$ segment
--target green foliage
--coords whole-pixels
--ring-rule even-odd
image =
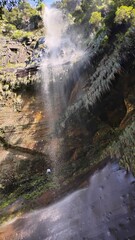
[[[12,37],[13,39],[17,39],[18,40],[22,38],[23,36],[24,38],[24,32],[21,30],[17,30],[13,32]]]
[[[14,39],[20,40],[21,39],[26,37],[27,38],[32,37],[33,33],[32,35],[32,32],[26,32],[21,30],[17,30],[13,32],[12,37]]]
[[[82,10],[81,6],[77,6],[75,10],[72,14],[73,18],[74,18],[74,22],[76,23],[80,23],[78,24],[82,23],[84,16],[83,10]]]
[[[127,0],[129,1],[125,0],[114,0],[110,1],[113,2],[111,3],[117,7],[119,7],[123,5],[128,6],[135,6],[135,0]]]
[[[120,133],[118,138],[117,140],[112,142],[105,150],[101,157],[103,159],[109,155],[112,157],[110,158],[115,158],[120,159],[120,164],[125,168],[128,170],[132,171],[134,174],[135,176],[135,140],[134,136],[135,128],[135,124],[134,122],[130,124],[132,125],[127,126],[125,130],[121,133]]]
[[[78,0],[73,0],[75,1],[71,0],[62,0],[59,2],[55,2],[57,3],[53,5],[62,9],[64,9],[68,12],[72,13],[75,9],[78,3]]]
[[[97,27],[98,25],[99,27],[99,25],[102,21],[103,17],[102,19],[101,12],[99,12],[95,11],[97,12],[92,12],[91,17],[89,21],[89,22]]]
[[[121,74],[122,68],[122,64],[129,59],[130,59],[131,55],[134,57],[134,53],[133,51],[135,43],[134,37],[135,29],[131,27],[127,33],[127,34],[123,35],[123,37],[121,36],[115,44],[114,51],[112,48],[112,51],[102,57],[102,60],[100,61],[93,74],[89,79],[88,88],[87,86],[86,92],[74,105],[70,106],[65,114],[65,115],[60,124],[61,128],[65,128],[66,121],[74,114],[79,111],[83,108],[85,108],[89,111],[91,107],[93,107],[97,101],[101,99],[102,95],[110,90],[110,88],[112,81],[116,79],[115,78],[116,74]],[[90,52],[90,57],[89,61],[92,63],[94,55],[96,56],[99,54],[101,45],[104,42],[108,43],[108,37],[102,34],[97,37],[99,38],[93,40],[95,46],[94,49],[92,43],[89,50]]]
[[[97,7],[95,6],[95,2],[91,0],[82,0],[80,5],[81,5],[82,10],[85,12],[87,12],[89,10],[93,11],[93,8]]]
[[[39,11],[43,11],[45,7],[45,4],[42,2],[41,2],[37,5],[36,9]]]
[[[5,35],[11,37],[11,38],[19,40],[26,37],[27,38],[31,37],[32,35],[33,30],[40,29],[43,27],[42,19],[40,15],[42,15],[41,14],[40,10],[32,7],[31,6],[27,1],[19,1],[19,2],[18,6],[13,6],[11,10],[10,11],[5,7],[6,8],[2,8],[3,14],[0,24],[0,33],[1,35]],[[43,5],[41,2],[40,7],[42,6],[43,7],[44,3]],[[30,32],[31,30],[31,34]]]
[[[75,22],[80,24],[81,23],[89,24],[89,20],[92,12],[93,12],[97,9],[96,8],[95,2],[94,2],[90,0],[82,0],[79,6],[78,5],[73,13],[74,18],[75,16]]]
[[[12,9],[13,10],[9,12],[7,9],[4,9],[4,12],[6,20],[9,24],[13,24],[14,25],[18,28],[21,24],[21,19],[19,11],[20,10],[16,7]]]
[[[105,26],[110,29],[112,29],[114,25],[114,21],[116,14],[116,7],[111,7],[108,12],[104,19]]]
[[[96,102],[97,100],[101,98],[102,94],[110,89],[110,85],[111,81],[115,79],[115,74],[118,72],[120,72],[121,66],[120,67],[119,51],[116,49],[109,57],[107,56],[104,57],[97,68],[96,71],[91,78],[90,81],[92,84],[88,91],[87,95],[85,97],[85,104],[88,109],[89,104],[90,105],[93,106]]]
[[[135,9],[131,6],[122,6],[118,8],[117,8],[115,20],[115,22],[121,24],[123,22],[128,22],[135,17],[134,15],[135,13]]]
[[[134,20],[134,10],[133,10],[135,6],[135,0],[128,0],[130,1],[125,0],[121,0],[119,1],[115,0],[111,0],[108,4],[108,10],[106,12],[105,17],[105,21],[104,19],[105,25],[109,28],[110,28],[114,27],[115,23],[125,23],[129,22],[133,24]]]
[[[135,8],[133,8],[131,15],[131,23],[134,27],[135,25]]]
[[[27,2],[19,2],[21,3],[17,6],[19,7],[13,7],[11,11],[8,11],[6,8],[4,9],[5,19],[9,24],[11,24],[15,25],[17,29],[27,29],[29,24],[35,23],[39,20],[38,17],[41,21],[41,18],[38,11],[34,8]]]
[[[6,24],[4,28],[4,34],[9,36],[13,36],[11,35],[15,32],[13,31],[16,31],[16,29],[15,25],[11,24]]]

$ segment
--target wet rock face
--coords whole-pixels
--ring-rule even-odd
[[[8,106],[1,107],[0,126],[1,124],[0,138],[0,151],[1,155],[0,160],[0,183],[8,188],[7,194],[9,194],[13,189],[17,187],[19,182],[23,180],[27,182],[27,180],[31,175],[35,175],[38,171],[42,174],[45,171],[47,163],[46,162],[47,159],[46,154],[46,147],[45,145],[48,138],[47,119],[44,113],[44,104],[40,96],[41,92],[40,91],[39,97],[34,91],[34,89],[31,89],[31,92],[25,91],[23,92],[22,103],[21,111],[15,111],[15,110],[10,102],[8,102]],[[5,142],[2,143],[3,138]],[[8,143],[7,145],[4,143]]]
[[[39,179],[39,174],[43,175],[43,178],[39,185],[43,185],[44,179],[44,172],[48,165],[55,169],[55,173],[61,187],[69,185],[69,188],[64,189],[72,189],[72,185],[78,176],[80,177],[94,167],[99,161],[103,150],[109,145],[110,141],[114,140],[115,132],[111,129],[120,128],[122,124],[127,124],[126,118],[130,123],[133,113],[135,104],[134,97],[134,77],[129,76],[127,84],[125,76],[117,80],[111,87],[110,91],[102,96],[102,99],[91,109],[84,109],[80,108],[80,111],[71,116],[70,122],[63,131],[63,135],[55,134],[51,136],[50,132],[48,131],[49,119],[48,109],[46,107],[46,100],[42,95],[41,85],[39,86],[40,90],[36,95],[34,87],[38,88],[37,80],[41,81],[38,74],[38,66],[33,57],[33,62],[25,67],[20,69],[10,68],[5,70],[2,80],[4,84],[0,90],[2,94],[6,93],[9,86],[18,93],[20,91],[21,95],[21,108],[16,108],[20,103],[16,102],[13,106],[8,94],[5,101],[7,105],[2,108],[3,116],[1,119],[2,127],[5,131],[4,138],[12,145],[16,148],[4,149],[1,150],[1,161],[0,166],[4,173],[5,170],[4,181],[5,181],[8,173],[10,185],[7,187],[16,189],[17,184],[21,183],[25,185],[25,181],[36,175]],[[51,114],[55,121],[59,121],[59,116],[63,114],[68,105],[72,105],[83,94],[82,83],[88,78],[87,69],[88,66],[79,70],[79,66],[76,70],[77,74],[72,70],[63,83],[59,81],[50,87],[50,96],[55,91],[53,102],[55,106],[55,113]],[[19,51],[16,45],[10,43],[11,61],[11,65],[13,60],[16,62],[16,58],[12,57],[17,55]],[[51,150],[53,155],[53,147],[57,147],[54,162],[50,160],[49,156],[46,157],[46,153],[48,154],[49,145],[53,146]],[[52,192],[47,192],[48,200],[44,201],[44,198],[40,198],[42,205],[50,203],[55,197]],[[64,106],[63,98],[57,94],[60,85],[62,89],[62,95],[66,101]],[[32,187],[29,181],[27,191],[33,191]],[[37,151],[37,156],[34,156],[34,150]],[[40,55],[40,47],[36,53]],[[6,173],[5,166],[8,168]],[[16,182],[16,186],[14,187],[14,182]],[[44,157],[42,153],[45,153]],[[13,86],[10,85],[12,82]]]
[[[107,151],[106,156],[117,156],[119,160],[123,159],[122,164],[128,169],[132,169],[134,172],[134,164],[133,153],[131,149],[131,144],[129,144],[130,132],[130,126],[134,120],[135,106],[134,96],[135,94],[135,80],[133,74],[133,69],[128,75],[124,74],[118,77],[113,81],[110,89],[107,93],[103,94],[100,100],[98,100],[96,104],[88,109],[81,107],[70,116],[63,128],[64,129],[62,133],[64,138],[63,145],[65,156],[61,157],[61,159],[65,159],[67,169],[66,174],[75,174],[75,172],[79,170],[83,172],[85,168],[91,167],[97,164],[101,159],[104,160],[104,152],[111,146],[111,142],[117,142],[117,145],[120,150],[118,151],[116,150],[117,148],[114,143],[111,152]],[[77,97],[80,90],[80,86],[78,89],[78,81],[71,92],[71,96],[69,99],[70,104],[72,105]],[[120,134],[127,127],[129,127],[124,134],[123,141],[119,146],[120,137],[121,138]],[[125,150],[129,148],[129,152]],[[119,151],[119,155],[115,153]]]
[[[97,103],[94,112],[97,116],[99,116],[101,120],[106,122],[108,124],[113,127],[119,127],[121,123],[123,123],[128,115],[129,112],[133,112],[135,108],[135,100],[134,96],[135,92],[135,86],[134,69],[130,74],[124,75],[115,80],[109,92],[102,97],[101,101]]]
[[[98,115],[100,119],[108,124],[112,127],[118,127],[125,116],[127,112],[127,109],[125,103],[123,94],[122,89],[117,90],[112,88],[110,92],[104,95],[101,102],[99,102],[95,105],[97,105],[94,111],[92,112],[96,113],[97,117]]]
[[[70,195],[59,202],[45,209],[26,215],[12,223],[11,225],[0,229],[1,239],[5,237],[8,240],[18,240],[21,238],[25,240],[49,240],[47,239],[53,240],[57,239],[61,240],[66,239],[80,240],[84,239],[89,240],[97,240],[101,239],[106,240],[112,240],[117,239],[122,240],[135,239],[135,231],[134,227],[135,221],[135,204],[134,200],[135,196],[135,181],[131,173],[127,174],[125,170],[119,168],[118,164],[109,164],[102,169],[96,172],[89,180],[89,186]]]
[[[134,68],[130,73],[126,74],[126,73],[121,76],[116,76],[115,80],[112,83],[109,90],[101,96],[100,100],[97,100],[93,107],[89,107],[90,112],[96,117],[94,118],[99,118],[101,122],[103,122],[111,127],[119,127],[128,114],[130,112],[135,109],[135,100],[134,96],[135,92],[135,87]],[[77,83],[75,83],[70,92],[69,102],[71,105],[77,100],[79,93],[80,95],[84,92],[81,92],[82,85],[81,84],[81,79],[82,78],[78,79]],[[85,83],[85,79],[89,78],[88,76],[90,73],[87,74],[87,69],[85,69],[83,75],[82,73],[82,77]],[[91,116],[89,120],[92,124],[89,124],[90,128],[93,128],[93,123],[91,120]],[[85,92],[85,87],[84,90]]]

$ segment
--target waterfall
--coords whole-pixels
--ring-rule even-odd
[[[77,43],[78,41],[78,36],[76,36],[76,39],[73,39],[72,34],[69,30],[68,32],[69,27],[69,23],[67,18],[60,10],[53,8],[48,8],[46,7],[44,11],[44,15],[43,17],[45,30],[46,48],[46,55],[42,63],[42,69],[44,76],[44,83],[45,91],[48,91],[49,85],[51,81],[55,82],[61,80],[63,83],[65,76],[66,74],[67,76],[68,71],[73,65],[76,61],[77,61],[83,56],[84,52],[79,46]],[[49,75],[50,76],[46,78],[46,71],[47,71]]]
[[[74,64],[81,59],[84,54],[84,50],[80,49],[78,42],[79,42],[79,36],[73,39],[72,33],[69,31],[70,25],[66,16],[60,10],[53,8],[45,8],[45,9],[43,18],[45,30],[45,37],[46,51],[45,56],[41,64],[43,83],[43,95],[45,103],[46,109],[46,113],[48,117],[48,123],[49,135],[52,136],[51,140],[48,147],[48,152],[53,170],[53,174],[57,167],[58,169],[57,160],[57,155],[60,150],[60,146],[59,139],[54,137],[55,128],[55,124],[59,117],[65,110],[68,103],[67,99],[67,95],[65,91],[65,87],[67,83],[72,84],[69,82],[78,80],[78,69],[74,68]]]

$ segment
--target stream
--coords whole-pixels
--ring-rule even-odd
[[[2,238],[0,237],[1,240],[52,240],[117,240],[131,240],[135,239],[135,180],[131,173],[127,173],[124,169],[120,168],[118,164],[114,163],[109,163],[102,169],[96,171],[94,175],[90,177],[88,187],[77,191],[71,194],[60,201],[44,209],[27,214],[1,229]]]

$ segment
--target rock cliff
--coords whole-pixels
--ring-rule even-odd
[[[108,42],[105,42],[105,34],[101,34],[89,45],[87,50],[88,58],[81,66],[81,70],[78,77],[72,78],[76,64],[72,69],[68,81],[65,87],[65,94],[67,94],[67,102],[66,109],[62,113],[60,102],[55,103],[59,113],[56,117],[56,126],[55,131],[50,133],[49,128],[49,120],[45,97],[42,90],[42,82],[38,64],[25,66],[31,50],[19,43],[2,40],[2,66],[0,75],[1,83],[0,87],[1,107],[0,123],[1,127],[0,139],[1,147],[0,170],[1,217],[6,218],[9,213],[13,214],[21,210],[25,211],[28,208],[41,206],[49,203],[60,195],[80,185],[84,181],[87,174],[97,168],[99,163],[116,159],[128,170],[135,172],[134,155],[134,145],[135,89],[134,43],[133,39],[134,29],[128,35],[123,37],[123,41],[119,43],[117,38],[115,44],[111,47],[111,33]],[[50,145],[55,148],[57,162],[50,162],[49,149]],[[52,175],[48,177],[46,173],[47,168],[52,168]],[[12,210],[8,205],[14,204]],[[16,202],[19,198],[19,208]]]

